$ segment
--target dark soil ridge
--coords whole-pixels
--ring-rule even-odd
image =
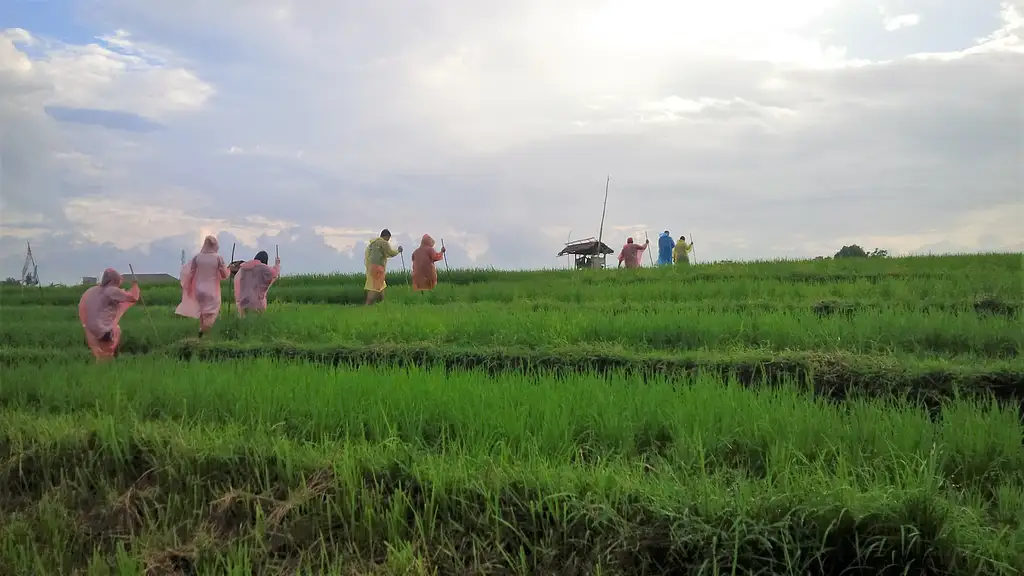
[[[735,379],[749,386],[797,381],[811,383],[816,393],[839,400],[857,394],[906,396],[930,404],[960,394],[990,394],[999,400],[1021,403],[1024,399],[1024,369],[1007,369],[988,371],[968,369],[936,369],[897,365],[892,360],[866,356],[845,356],[816,353],[752,354],[733,356],[635,356],[590,352],[536,351],[446,350],[428,347],[391,346],[309,348],[275,344],[248,347],[232,345],[203,345],[191,339],[175,347],[174,353],[181,358],[214,361],[267,357],[335,365],[361,366],[442,367],[447,371],[479,370],[491,375],[512,372],[555,375],[594,373],[604,375],[616,372],[629,372],[649,378],[687,379],[702,373]]]
[[[295,464],[247,450],[236,456],[187,454],[169,438],[160,442],[133,437],[114,454],[95,433],[86,438],[67,439],[51,454],[25,447],[12,438],[0,438],[0,480],[8,489],[0,492],[0,512],[6,518],[16,511],[31,514],[43,498],[58,502],[75,521],[75,534],[63,552],[72,556],[73,569],[83,569],[96,551],[112,558],[119,543],[130,549],[146,525],[173,526],[179,544],[165,550],[142,550],[148,573],[197,574],[201,561],[240,542],[249,542],[256,573],[292,566],[301,558],[336,558],[354,552],[372,564],[383,564],[388,553],[384,543],[361,525],[367,509],[380,518],[392,517],[391,503],[407,503],[403,526],[432,567],[445,574],[468,574],[488,565],[490,573],[512,573],[511,559],[523,559],[535,573],[590,574],[599,565],[616,573],[661,575],[695,573],[714,561],[723,570],[736,569],[739,573],[836,575],[873,574],[954,574],[980,562],[947,538],[946,519],[938,502],[906,495],[879,512],[856,517],[841,505],[822,503],[820,498],[791,494],[762,509],[762,518],[743,518],[730,512],[702,517],[675,505],[655,506],[640,493],[620,497],[613,510],[589,504],[587,496],[598,487],[575,491],[508,481],[486,487],[458,481],[435,487],[400,462],[362,466],[357,475],[364,491],[358,500],[349,501],[332,468],[305,466],[296,471]],[[39,516],[36,538],[45,542],[48,522]],[[0,572],[13,573],[13,566],[4,567],[0,555]],[[996,565],[978,573],[1001,573]],[[177,511],[182,517],[168,517],[168,510]],[[105,498],[112,488],[118,498]]]

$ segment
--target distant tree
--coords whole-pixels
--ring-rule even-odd
[[[834,255],[834,258],[867,258],[871,257],[876,258],[883,258],[888,257],[888,252],[882,249],[876,248],[871,252],[866,252],[863,248],[855,244],[848,246],[843,246],[841,250]]]
[[[2,284],[7,285],[20,285],[21,283],[20,281],[12,277],[7,277],[6,279],[2,281]]]
[[[868,257],[868,253],[863,248],[855,244],[848,246],[844,246],[833,256],[836,258],[859,258]]]

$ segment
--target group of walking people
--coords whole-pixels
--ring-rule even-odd
[[[392,248],[390,241],[392,236],[388,229],[383,229],[379,236],[368,244],[364,253],[364,262],[366,270],[366,280],[364,288],[367,293],[365,304],[369,306],[382,301],[384,290],[387,286],[385,279],[387,261],[404,253],[403,247]],[[411,259],[412,267],[411,283],[413,291],[421,292],[433,290],[438,282],[436,263],[445,258],[446,249],[443,245],[439,251],[435,249],[436,241],[428,234],[423,234],[419,248],[413,252]]]
[[[685,236],[680,236],[678,244],[672,238],[670,233],[667,229],[659,236],[659,247],[658,266],[680,265],[684,266],[689,265],[689,255],[693,249],[693,242],[687,243]],[[642,255],[649,246],[649,239],[642,244],[637,244],[630,236],[620,252],[618,258],[618,266],[621,267],[624,263],[627,268],[639,268],[642,262]]]
[[[267,293],[270,287],[280,276],[280,257],[276,258],[275,266],[268,266],[269,256],[265,251],[259,251],[252,260],[227,264],[219,253],[219,241],[211,235],[206,237],[200,252],[182,267],[180,279],[182,294],[181,301],[174,311],[178,315],[200,320],[198,334],[200,338],[212,328],[219,315],[221,307],[221,282],[233,275],[234,298],[238,315],[244,317],[247,310],[264,311],[267,305]],[[98,361],[107,360],[116,356],[121,336],[119,320],[127,310],[141,300],[141,293],[137,280],[133,278],[130,291],[122,289],[124,276],[113,268],[106,268],[97,286],[89,287],[82,296],[79,305],[79,318],[85,332],[87,344]]]
[[[180,278],[182,297],[174,313],[199,320],[198,336],[202,338],[214,326],[221,309],[221,282],[232,276],[236,311],[241,318],[250,310],[263,313],[267,306],[267,294],[271,286],[280,276],[281,257],[277,256],[273,267],[269,265],[269,255],[264,251],[259,251],[252,260],[227,264],[219,252],[219,242],[215,236],[208,235],[198,253],[182,267]],[[106,268],[97,286],[89,287],[81,297],[78,310],[88,346],[98,361],[108,360],[116,356],[121,338],[119,322],[124,313],[143,298],[137,281],[133,278],[130,290],[123,290],[124,276],[113,268]],[[364,251],[366,304],[371,305],[383,300],[387,260],[403,253],[403,247],[393,248],[390,243],[391,233],[385,228],[378,237],[369,242]],[[424,233],[420,247],[412,253],[412,287],[414,291],[429,291],[436,287],[438,281],[435,263],[445,258],[446,248],[436,250],[434,238]]]
[[[247,311],[264,312],[267,306],[267,292],[280,275],[281,257],[270,267],[268,252],[260,251],[250,261],[226,263],[219,253],[219,242],[215,236],[208,235],[198,253],[182,267],[180,279],[182,298],[174,313],[199,320],[198,335],[201,339],[214,326],[221,309],[221,282],[233,276],[234,300],[239,317],[244,317]],[[116,269],[109,268],[104,271],[99,284],[86,290],[79,303],[79,317],[85,333],[87,344],[98,361],[107,360],[116,356],[121,337],[119,321],[125,312],[142,298],[137,281],[133,278],[130,290],[121,289],[125,278]],[[390,230],[384,228],[379,236],[368,243],[364,251],[366,306],[382,302],[386,286],[387,261],[404,253],[403,246],[392,247]],[[445,258],[446,248],[435,249],[435,240],[428,234],[424,234],[418,247],[411,256],[412,269],[411,282],[413,291],[421,292],[433,290],[438,282],[436,263]],[[693,243],[687,243],[683,235],[677,244],[666,229],[659,239],[659,265],[688,265]],[[619,267],[638,268],[650,241],[638,245],[630,237],[619,254]]]

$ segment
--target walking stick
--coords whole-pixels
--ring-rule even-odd
[[[234,280],[235,273],[229,276],[229,290],[232,297],[232,301],[235,301]],[[237,243],[233,242],[229,264],[229,267],[234,261],[234,257],[236,244]]]
[[[696,259],[695,252],[694,241],[692,233],[690,235],[691,252],[693,253],[693,264],[696,264]]]
[[[651,266],[654,267],[654,264],[653,257],[650,251],[649,238],[648,234],[645,230],[645,239],[647,242],[647,246],[645,250],[648,254],[650,262],[651,262]]]
[[[155,334],[158,344],[162,345],[159,335],[145,302],[140,289],[139,296],[139,300],[142,305],[146,315],[150,322]],[[131,264],[129,264],[129,269],[133,278],[133,282],[137,284],[137,278],[134,272],[133,268]]]
[[[444,251],[442,254],[445,264],[446,269],[446,273],[450,286],[451,284],[451,275],[449,265],[447,259],[446,251],[444,243],[443,238],[441,240],[442,248]]]
[[[404,252],[400,252],[400,255],[403,268],[403,274],[406,275],[407,279],[407,284],[411,286],[411,280],[408,274],[404,258]]]

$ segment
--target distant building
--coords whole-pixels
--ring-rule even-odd
[[[140,285],[147,284],[155,284],[176,283],[180,282],[177,278],[169,274],[163,273],[161,274],[135,274],[134,278],[138,281]],[[131,274],[124,274],[126,280],[130,282],[132,278]]]
[[[151,285],[155,284],[174,283],[178,283],[178,279],[168,274],[136,274],[135,277],[138,281],[140,285],[145,284]],[[85,276],[82,279],[82,285],[98,285],[98,278]],[[133,276],[129,273],[122,273],[125,282],[131,282]]]

